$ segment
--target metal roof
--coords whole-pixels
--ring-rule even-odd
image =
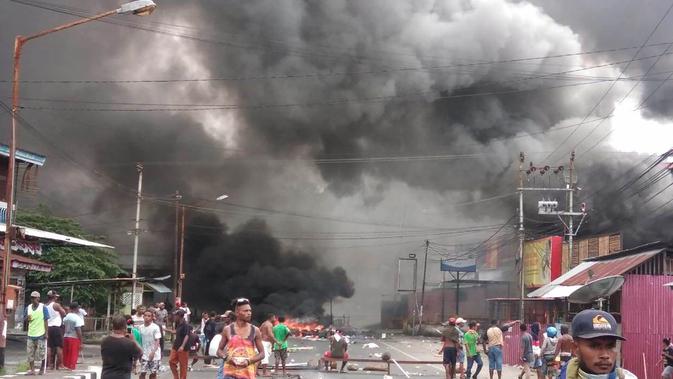
[[[16,160],[22,161],[28,163],[34,164],[38,166],[43,166],[46,161],[46,157],[42,155],[23,150],[17,149],[16,152]],[[9,157],[9,146],[4,144],[0,144],[0,155],[7,157]]]
[[[101,248],[114,249],[114,247],[107,245],[87,240],[69,236],[37,229],[19,226],[14,226],[22,229],[25,231],[25,235],[36,238],[49,240],[61,242],[65,244]],[[4,233],[6,229],[6,225],[4,223],[0,225],[0,233]]]
[[[611,260],[599,261],[594,261],[590,269],[592,273],[591,278],[589,275],[589,269],[585,270],[564,281],[562,284],[566,286],[579,285],[583,285],[590,280],[595,280],[614,275],[622,275],[638,266],[664,250],[665,249],[658,249]]]
[[[555,280],[531,292],[527,296],[531,298],[563,298],[567,297],[577,289],[591,280],[595,280],[614,275],[623,275],[649,259],[665,250],[660,248],[639,253],[622,256],[616,258],[597,261],[584,261]],[[590,279],[589,275],[589,270],[592,274]]]
[[[554,295],[559,295],[559,297],[567,297],[571,293],[569,287],[562,284],[569,279],[594,265],[594,262],[583,262],[551,282],[531,292],[526,296],[534,298],[538,297],[545,298],[552,298],[552,290]]]
[[[168,287],[161,283],[153,283],[147,282],[142,284],[150,288],[156,292],[162,294],[168,293],[172,293],[172,290],[168,288]]]

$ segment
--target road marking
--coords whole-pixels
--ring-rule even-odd
[[[382,343],[388,347],[397,351],[414,360],[418,361],[422,360],[421,359],[410,354],[398,348],[387,343],[386,342],[380,341]],[[426,364],[426,367],[427,366],[436,370],[440,373],[444,371],[444,370],[443,366],[441,369],[437,367],[437,365]]]

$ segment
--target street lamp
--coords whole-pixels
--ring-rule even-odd
[[[184,247],[185,225],[185,205],[178,207],[178,203],[182,198],[176,190],[175,200],[176,198],[176,240],[174,262],[174,271],[176,275],[174,282],[174,297],[182,299],[182,295],[184,276]],[[229,194],[223,194],[215,198],[215,201],[221,201],[229,198]],[[206,202],[210,201],[212,200],[202,199],[193,205],[193,207],[197,207]],[[180,228],[178,228],[179,210],[180,208],[182,210]]]
[[[7,206],[5,222],[6,226],[4,242],[4,259],[2,275],[0,282],[0,296],[2,303],[0,307],[3,311],[2,315],[5,316],[6,302],[6,290],[10,279],[11,267],[10,263],[11,241],[15,231],[12,225],[14,194],[16,143],[16,127],[19,104],[19,93],[20,61],[23,45],[29,41],[55,32],[71,28],[82,24],[101,19],[108,16],[119,14],[129,14],[141,16],[150,15],[157,5],[151,0],[137,0],[123,4],[120,8],[95,15],[91,17],[84,18],[39,32],[28,36],[15,36],[15,42],[13,60],[12,99],[11,118],[8,165],[6,188],[6,200]]]

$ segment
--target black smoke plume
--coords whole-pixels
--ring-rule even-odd
[[[342,267],[328,269],[320,264],[315,256],[299,251],[284,249],[278,240],[273,238],[264,221],[254,218],[230,233],[215,215],[203,214],[190,217],[185,249],[190,253],[185,266],[186,275],[185,298],[200,309],[215,309],[221,312],[230,307],[226,300],[244,296],[252,302],[257,320],[261,319],[268,313],[301,317],[306,316],[318,317],[323,315],[323,304],[338,297],[349,298],[354,295],[354,285]]]

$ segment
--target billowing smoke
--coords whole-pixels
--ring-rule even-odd
[[[354,314],[372,314],[371,299],[393,289],[394,258],[418,251],[425,238],[449,245],[475,245],[494,230],[452,235],[444,229],[502,223],[515,212],[516,174],[519,150],[527,152],[527,162],[565,164],[572,148],[577,148],[578,185],[583,188],[576,202],[586,202],[592,213],[582,233],[624,231],[632,243],[669,238],[659,226],[669,212],[652,213],[667,200],[664,194],[647,201],[671,181],[668,177],[641,190],[637,184],[624,191],[610,190],[645,170],[644,156],[617,154],[604,142],[612,122],[582,124],[568,141],[561,144],[600,99],[604,98],[589,119],[608,115],[633,82],[619,81],[605,98],[606,78],[617,78],[623,66],[605,64],[630,58],[634,49],[612,54],[578,54],[591,49],[613,48],[596,43],[527,1],[484,0],[354,1],[163,1],[151,18],[85,26],[88,31],[70,31],[28,44],[24,56],[24,78],[67,80],[99,79],[124,80],[165,79],[169,82],[117,83],[23,84],[23,115],[37,130],[23,126],[20,145],[49,155],[48,166],[40,179],[44,189],[36,199],[22,194],[24,203],[47,202],[61,214],[81,216],[86,226],[110,237],[128,266],[131,244],[126,232],[132,227],[137,160],[146,163],[140,266],[171,272],[175,221],[170,195],[180,189],[186,203],[207,209],[218,218],[191,211],[185,259],[188,270],[187,294],[204,307],[237,296],[251,297],[268,309],[285,310],[280,293],[301,313],[320,313],[321,301],[353,293],[348,278],[357,278]],[[13,34],[26,34],[73,17],[6,2],[0,5],[1,51],[11,52]],[[554,219],[537,223],[533,196],[526,205],[533,232],[559,231]],[[634,63],[626,76],[637,76],[652,60]],[[632,92],[636,104],[653,89],[650,84]],[[80,2],[59,0],[60,9],[82,6]],[[8,58],[0,62],[0,72],[11,73]],[[223,192],[232,196],[227,202],[212,201]],[[663,50],[658,46],[642,53],[649,56]],[[519,61],[518,58],[556,56],[560,57]],[[208,81],[174,81],[199,78],[220,78]],[[109,0],[99,6],[116,7],[117,1]],[[534,179],[557,185],[557,179]],[[8,96],[9,86],[4,83],[0,88]]]
[[[272,237],[264,221],[252,220],[229,234],[218,219],[210,214],[190,218],[190,227],[187,234],[187,251],[191,252],[185,268],[187,277],[184,297],[201,309],[228,309],[229,305],[226,300],[244,296],[253,302],[258,320],[270,312],[295,316],[322,316],[324,303],[336,298],[350,298],[354,292],[353,284],[342,267],[329,269],[320,265],[315,256],[299,251],[284,249],[278,241]]]

